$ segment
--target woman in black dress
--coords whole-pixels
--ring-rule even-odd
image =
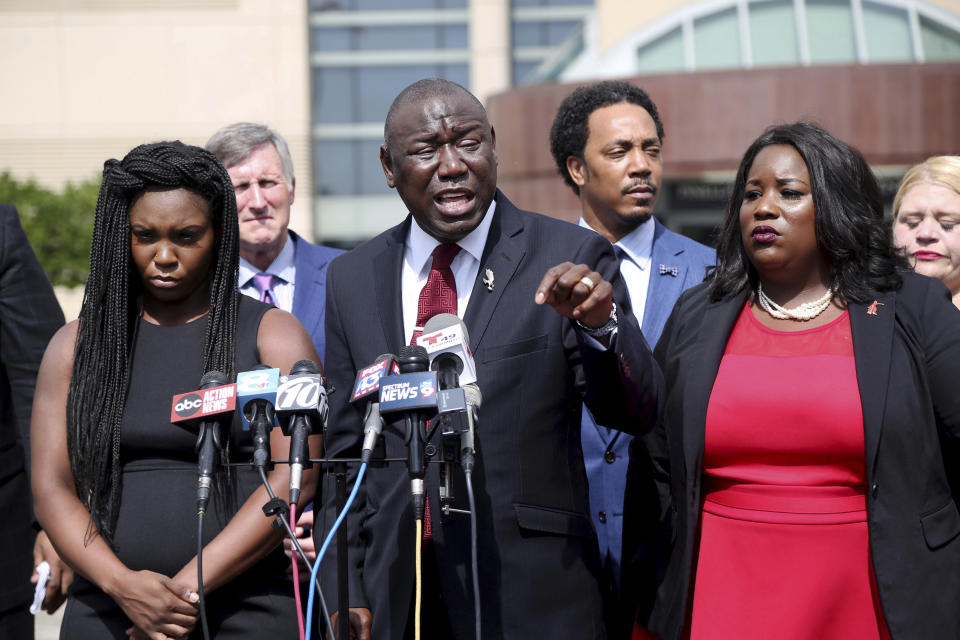
[[[195,434],[169,422],[171,396],[198,388],[203,372],[222,371],[229,379],[261,362],[287,372],[297,359],[319,360],[308,334],[292,315],[237,294],[238,234],[235,199],[229,175],[209,152],[176,142],[141,145],[122,160],[107,160],[96,212],[89,276],[80,318],[61,329],[50,343],[40,368],[32,426],[34,465],[33,485],[36,515],[60,554],[78,573],[61,629],[61,638],[199,638],[196,551],[196,472]],[[250,468],[235,468],[229,473],[219,472],[205,526],[203,577],[211,635],[221,638],[295,637],[297,615],[278,533],[260,509],[269,497]],[[279,465],[267,475],[274,491],[284,496],[290,479],[287,465]],[[235,420],[227,453],[236,461],[249,461]],[[290,442],[275,428],[270,437],[273,458],[287,458]],[[302,503],[311,500],[316,478],[304,475]],[[319,436],[311,438],[311,455],[319,454]]]

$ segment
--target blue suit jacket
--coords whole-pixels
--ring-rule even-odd
[[[598,426],[589,411],[584,410],[582,425],[582,443],[588,480],[591,515],[597,533],[601,556],[606,559],[607,577],[611,587],[618,592],[621,557],[624,496],[627,474],[628,448],[633,437],[626,433]],[[700,283],[706,275],[706,267],[715,264],[715,251],[682,235],[674,233],[655,220],[650,279],[641,330],[649,345],[655,345],[676,301],[685,290]],[[660,274],[660,265],[677,268],[677,275]]]
[[[325,347],[324,328],[326,285],[326,272],[329,262],[344,251],[311,243],[290,230],[290,236],[296,244],[295,264],[296,276],[292,313],[303,324],[314,343],[318,354],[323,360]]]

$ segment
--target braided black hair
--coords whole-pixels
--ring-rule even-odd
[[[108,541],[112,540],[120,499],[120,429],[128,387],[130,346],[142,285],[132,266],[129,213],[131,202],[145,190],[185,188],[207,201],[214,229],[219,229],[210,287],[210,305],[203,348],[203,371],[222,371],[232,378],[235,372],[234,347],[238,301],[238,223],[235,197],[230,176],[213,155],[203,149],[176,141],[139,145],[119,161],[112,159],[104,163],[103,181],[98,196],[91,247],[90,268],[80,315],[74,362],[67,402],[67,441],[72,473],[79,498],[91,513],[91,522]]]

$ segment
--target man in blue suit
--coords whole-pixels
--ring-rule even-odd
[[[668,230],[652,216],[660,184],[664,131],[656,106],[644,90],[624,82],[607,81],[579,88],[562,102],[551,129],[551,148],[561,176],[580,198],[582,213],[580,224],[601,234],[614,245],[638,323],[649,345],[655,345],[676,300],[684,290],[701,282],[715,259],[714,250]],[[640,564],[660,565],[663,561],[656,541],[660,519],[657,509],[664,513],[667,504],[658,497],[646,496],[644,512],[636,513],[635,528],[628,527],[628,540],[624,540],[624,503],[629,456],[631,474],[643,477],[636,483],[644,494],[653,489],[644,442],[622,432],[597,425],[586,407],[582,419],[582,444],[588,480],[591,514],[597,533],[603,564],[607,626],[611,639],[626,635],[639,601],[631,570],[625,571],[627,585],[621,585],[621,552],[625,541],[629,556],[644,556]],[[631,595],[622,598],[625,586]]]
[[[233,182],[237,199],[240,235],[240,289],[243,294],[266,301],[297,316],[310,334],[321,357],[324,353],[324,308],[327,264],[342,251],[313,244],[288,229],[291,208],[295,195],[295,179],[292,159],[285,139],[276,132],[261,124],[241,122],[229,125],[216,132],[207,143],[206,148],[217,157],[227,170]]]
[[[241,293],[269,303],[293,314],[306,328],[322,359],[325,351],[324,324],[327,265],[343,251],[313,244],[289,229],[290,209],[295,197],[295,180],[293,162],[285,138],[262,124],[240,122],[223,127],[211,137],[206,146],[227,169],[235,189],[239,222],[240,248],[239,280]],[[298,538],[309,555],[315,554],[309,528],[313,523],[313,510],[303,512],[298,522]]]

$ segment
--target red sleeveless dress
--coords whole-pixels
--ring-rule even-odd
[[[703,509],[691,622],[691,639],[866,640],[889,638],[877,596],[868,541],[863,421],[848,312],[824,326],[794,332],[775,331],[760,324],[747,305],[740,315],[726,347],[708,405],[703,468]]]

